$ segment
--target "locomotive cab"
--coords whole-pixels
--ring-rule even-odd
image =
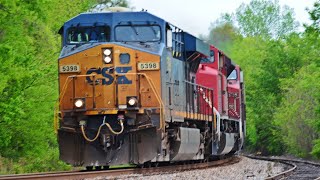
[[[164,44],[163,30],[164,21],[160,19],[143,12],[139,13],[124,12],[122,13],[84,13],[66,22],[60,32],[63,38],[63,46],[59,60],[59,75],[60,93],[59,108],[62,116],[58,135],[60,148],[60,158],[65,161],[76,166],[92,166],[133,163],[138,164],[152,160],[157,154],[157,142],[151,137],[158,137],[158,130],[163,126],[158,119],[161,111],[161,104],[159,100],[161,95],[160,56],[159,52]],[[129,147],[130,142],[136,144],[139,140],[138,147]],[[126,155],[116,159],[112,157],[121,154]],[[127,133],[136,130],[141,129],[136,133]]]

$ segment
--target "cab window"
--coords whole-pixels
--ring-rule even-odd
[[[210,50],[210,57],[204,58],[201,59],[201,63],[213,63],[215,61],[214,56],[214,51],[212,50]]]
[[[236,80],[237,78],[237,70],[236,69],[232,71],[230,75],[229,75],[227,79],[230,80]]]
[[[160,41],[161,37],[161,33],[160,26],[156,25],[120,25],[122,26],[117,26],[115,29],[115,39],[116,41],[125,42],[156,42]]]
[[[106,26],[83,27],[79,26],[81,27],[72,27],[68,29],[67,34],[67,43],[70,44],[93,43],[94,42],[106,42],[110,41],[110,28]]]

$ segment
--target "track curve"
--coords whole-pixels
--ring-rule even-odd
[[[156,174],[165,172],[166,173],[171,172],[184,171],[193,169],[202,169],[216,166],[220,166],[232,164],[239,162],[242,159],[236,156],[234,156],[229,158],[220,160],[207,162],[190,164],[182,165],[174,165],[158,167],[148,168],[140,168],[120,169],[97,171],[70,171],[54,173],[55,172],[47,173],[21,174],[22,175],[10,175],[0,176],[0,180],[11,180],[15,179],[28,180],[30,179],[35,180],[39,180],[43,179],[48,180],[62,179],[69,180],[80,179],[100,177],[105,177],[125,175],[136,174],[140,174],[147,175],[152,173]]]
[[[279,174],[275,175],[276,176],[265,178],[269,180],[280,179],[301,180],[308,180],[315,179],[320,180],[320,163],[317,163],[303,160],[285,159],[287,158],[269,157],[259,156],[247,155],[243,155],[249,158],[270,161],[274,161],[283,163],[288,165],[292,167],[288,170]]]

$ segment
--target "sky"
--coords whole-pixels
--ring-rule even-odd
[[[209,31],[210,24],[220,17],[221,13],[232,13],[243,3],[248,4],[251,0],[129,0],[130,6],[135,7],[135,11],[139,11],[143,9],[147,10],[150,13],[155,15],[188,32],[198,37],[201,34],[206,35]],[[279,0],[279,3],[281,6],[286,5],[294,9],[295,17],[300,23],[310,23],[309,17],[306,8],[312,8],[315,0]]]

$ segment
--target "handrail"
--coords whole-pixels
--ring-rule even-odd
[[[191,92],[192,97],[186,100],[189,102],[189,106],[185,107],[189,117],[189,113],[191,113],[189,118],[199,118],[198,115],[194,117],[193,113],[199,113],[200,111],[200,118],[205,118],[203,119],[209,121],[212,114],[214,114],[213,107],[213,89],[209,87],[208,87],[198,84],[185,80],[184,81],[186,84],[187,88],[187,92]],[[194,96],[193,93],[195,94],[198,105],[195,104],[193,100]],[[192,92],[195,90],[197,92]]]
[[[59,115],[57,114],[62,113],[59,110],[60,105],[67,89],[68,85],[72,80],[71,78],[80,77],[85,77],[96,76],[93,74],[89,74],[91,75],[75,75],[69,76],[67,77],[62,89],[56,102],[54,110],[54,130],[56,134],[57,134],[59,119]]]
[[[59,105],[58,100],[55,104],[54,109],[54,130],[55,134],[57,134],[59,125],[59,113],[60,113],[59,109]]]
[[[141,75],[145,77],[152,90],[155,95],[158,102],[159,102],[160,108],[160,126],[158,130],[164,129],[162,128],[166,125],[164,125],[165,122],[163,118],[164,110],[164,104],[161,97],[157,91],[154,84],[152,80],[147,74],[143,73],[115,73],[118,75]],[[59,118],[58,114],[60,113],[59,108],[68,86],[68,85],[72,80],[72,78],[81,77],[85,77],[96,76],[93,74],[89,74],[91,75],[76,75],[68,76],[63,86],[62,90],[59,95],[59,97],[56,104],[54,115],[54,128],[55,132],[57,132],[59,120]]]
[[[62,97],[63,97],[66,91],[67,85],[67,84],[71,82],[71,78],[82,77],[90,77],[90,76],[94,77],[95,75],[96,74],[92,74],[88,75],[76,75],[68,76],[64,85],[62,91],[59,95],[59,96],[60,99],[59,104],[60,104],[63,98],[61,98],[60,97]],[[70,77],[70,82],[68,82],[68,80]]]
[[[198,84],[190,82],[191,81],[184,80],[184,82],[192,85],[204,88],[209,90],[213,90],[213,88],[212,88]]]

